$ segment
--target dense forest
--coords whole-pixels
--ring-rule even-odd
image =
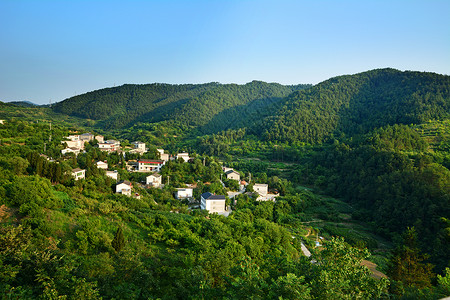
[[[201,85],[170,85],[166,84],[128,85],[100,90],[71,98],[50,107],[31,107],[0,103],[0,207],[0,288],[8,299],[219,299],[438,299],[450,295],[450,86],[450,77],[438,74],[380,69],[353,75],[340,76],[315,85],[284,86],[255,81],[244,85],[210,83]],[[143,184],[148,173],[127,172],[127,164],[139,158],[157,158],[157,148],[164,148],[169,155],[188,150],[190,161],[170,160],[161,170],[163,188],[149,188]],[[200,194],[207,192],[219,195],[238,192],[240,183],[223,178],[222,166],[233,167],[247,183],[246,192],[226,200],[231,212],[227,217],[197,209]],[[62,154],[64,136],[84,132],[102,133],[107,139],[120,139],[123,153],[100,151],[95,141],[88,142],[81,154]],[[95,165],[97,161],[108,161],[109,170],[117,170],[120,179],[132,182],[135,197],[115,193],[116,182]],[[259,201],[253,190],[254,183],[266,183],[270,192],[277,194],[276,201]],[[176,198],[173,193],[187,184],[193,187],[194,202]],[[149,151],[142,155],[130,153],[131,141],[144,141]],[[76,180],[70,174],[73,168],[86,169],[86,179]],[[311,256],[305,256],[304,247],[309,249]]]
[[[265,139],[276,141],[319,143],[333,136],[352,135],[360,133],[366,133],[373,129],[387,125],[402,124],[418,124],[430,120],[449,117],[450,108],[450,77],[431,73],[411,72],[402,72],[392,69],[380,69],[354,75],[336,77],[323,82],[309,89],[291,94],[281,109],[262,123],[263,128],[262,135]]]
[[[309,87],[309,85],[283,86],[279,84],[254,81],[245,85],[212,83],[193,85],[189,84],[183,85],[158,84],[138,85],[127,85],[95,91],[74,97],[58,103],[53,106],[55,112],[76,116],[88,119],[99,120],[98,126],[106,129],[127,127],[139,122],[155,123],[160,122],[168,122],[169,126],[180,127],[185,130],[193,128],[199,128],[201,133],[214,133],[224,129],[244,127],[258,119],[269,114],[269,111],[293,91]]]
[[[448,248],[450,224],[447,219],[450,214],[450,172],[438,155],[425,152],[428,146],[425,140],[414,130],[404,125],[396,125],[377,130],[354,140],[349,144],[337,142],[316,152],[299,167],[296,175],[308,182],[321,188],[325,193],[346,199],[349,204],[356,205],[359,209],[358,218],[373,223],[377,231],[384,236],[389,236],[396,232],[400,233],[408,227],[415,227],[423,249],[429,253],[434,264],[441,270],[447,266],[450,259]]]

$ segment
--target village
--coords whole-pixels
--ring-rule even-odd
[[[148,174],[143,182],[133,182],[129,180],[121,180],[118,169],[111,168],[107,161],[95,161],[96,168],[104,170],[106,175],[116,181],[114,193],[136,198],[142,197],[136,190],[137,186],[147,189],[162,189],[170,183],[170,177],[165,178],[165,183],[163,183],[163,176],[161,172],[169,161],[176,161],[180,163],[192,164],[195,157],[186,152],[172,154],[166,153],[164,149],[157,148],[157,159],[140,158],[148,150],[145,143],[138,141],[132,142],[131,147],[121,147],[120,141],[114,140],[104,140],[104,136],[84,133],[77,135],[69,135],[61,143],[67,147],[60,151],[62,155],[78,155],[85,151],[85,143],[96,141],[95,145],[100,151],[108,153],[118,153],[124,157],[131,156],[138,158],[126,160],[125,168],[130,173],[138,172]],[[258,201],[275,201],[278,192],[270,193],[268,184],[264,183],[251,182],[251,175],[248,182],[240,178],[244,175],[235,169],[221,165],[220,183],[226,193],[218,194],[211,192],[202,192],[198,198],[194,197],[194,190],[200,182],[180,184],[175,189],[172,196],[178,200],[183,200],[189,203],[189,208],[205,210],[211,213],[227,216],[231,213],[231,204],[236,204],[237,195],[244,194],[254,198]],[[75,168],[71,170],[74,180],[84,180],[86,176],[86,169]],[[223,180],[234,182],[227,188]],[[200,183],[204,185],[210,185],[209,181]]]

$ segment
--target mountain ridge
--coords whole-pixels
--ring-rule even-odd
[[[345,75],[331,78],[314,86],[307,90],[294,92],[287,99],[277,115],[264,120],[260,126],[264,126],[263,138],[273,141],[319,143],[334,135],[351,135],[368,132],[373,129],[389,125],[419,123],[431,119],[436,119],[448,117],[450,110],[450,76],[424,72],[403,71],[388,68],[372,70],[352,75]]]
[[[244,85],[230,84],[223,85],[218,83],[173,85],[156,83],[144,85],[125,85],[118,87],[102,89],[73,97],[65,100],[54,105],[54,111],[60,113],[99,121],[99,126],[106,128],[120,128],[132,125],[137,122],[153,122],[170,121],[190,127],[198,127],[207,124],[212,117],[226,109],[251,102],[260,99],[265,99],[264,103],[269,104],[283,98],[295,90],[310,86],[308,85],[285,86],[275,83],[268,83],[256,81]]]
[[[298,85],[286,86],[276,83],[253,81],[244,85],[215,83],[174,85],[157,83],[140,85],[127,84],[119,87],[102,89],[73,97],[58,103],[53,106],[55,112],[97,121],[97,126],[104,129],[115,129],[131,127],[138,123],[162,123],[166,126],[178,128],[182,131],[200,135],[217,133],[229,129],[248,128],[250,133],[258,136],[262,139],[277,142],[317,144],[334,137],[366,133],[373,129],[389,125],[419,123],[427,120],[445,118],[449,116],[450,108],[450,76],[427,72],[401,71],[391,68],[384,68],[348,75],[336,76],[315,85]]]

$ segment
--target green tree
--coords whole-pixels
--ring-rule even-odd
[[[370,256],[368,249],[362,250],[352,247],[345,243],[342,238],[333,238],[329,241],[325,242],[323,250],[318,252],[314,257],[317,262],[313,264],[312,269],[313,277],[312,284],[312,294],[319,299],[374,299],[378,298],[385,292],[386,292],[388,281],[384,279],[379,280],[372,278],[371,273],[367,267],[361,265],[362,261]]]
[[[446,268],[445,271],[445,276],[437,275],[438,289],[439,292],[443,294],[439,297],[441,298],[449,296],[450,296],[450,268]]]
[[[119,227],[111,243],[112,247],[117,251],[115,252],[119,252],[122,250],[125,245],[125,240],[122,229],[123,228]]]
[[[417,235],[414,227],[407,229],[403,235],[403,239],[402,244],[395,249],[389,265],[388,276],[401,284],[394,285],[393,290],[395,294],[403,294],[403,290],[402,286],[407,287],[415,287],[421,289],[426,288],[431,286],[431,279],[435,276],[432,272],[432,265],[428,263],[422,263],[427,257],[421,253],[417,245]]]

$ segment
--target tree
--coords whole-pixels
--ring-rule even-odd
[[[414,227],[407,229],[403,236],[402,244],[395,249],[389,265],[388,276],[401,284],[394,285],[394,293],[403,294],[401,286],[410,287],[415,287],[421,289],[426,288],[431,286],[431,280],[434,275],[431,270],[433,266],[428,263],[422,263],[426,258],[426,256],[420,253],[420,249],[418,248],[416,243],[417,235]]]
[[[120,252],[123,248],[125,245],[125,241],[122,229],[123,228],[119,227],[111,243],[112,247],[114,248],[116,252]]]
[[[312,264],[312,294],[319,299],[377,299],[386,291],[388,283],[386,279],[377,280],[371,277],[371,273],[367,267],[360,265],[362,261],[370,256],[368,249],[362,250],[352,247],[345,243],[342,238],[333,238],[329,241],[326,241],[323,250],[316,253],[314,257],[317,263]]]
[[[438,289],[438,291],[442,293],[443,294],[439,297],[442,298],[450,295],[450,268],[446,268],[445,271],[445,276],[437,275]]]

